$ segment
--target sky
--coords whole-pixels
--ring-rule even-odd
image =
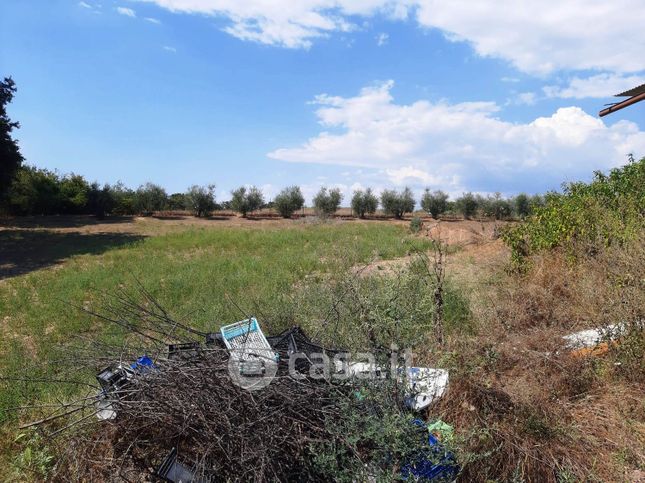
[[[597,113],[621,91],[645,83],[645,11],[640,0],[444,0],[0,0],[0,76],[12,76],[19,90],[8,112],[22,124],[16,135],[28,164],[111,183],[120,180],[133,188],[148,181],[162,185],[172,194],[195,184],[216,184],[218,199],[228,199],[231,190],[241,185],[259,185],[269,200],[284,186],[299,184],[309,200],[320,186],[340,187],[347,199],[355,188],[442,189],[454,197],[465,191],[511,195],[520,192],[537,193],[559,188],[562,182],[590,179],[592,172],[625,164],[628,153],[645,157],[645,101],[600,119]]]

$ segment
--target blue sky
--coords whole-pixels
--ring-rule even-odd
[[[599,120],[597,113],[618,92],[645,82],[645,13],[635,0],[608,2],[572,0],[553,2],[394,0],[247,0],[84,0],[2,0],[0,7],[0,75],[12,75],[20,89],[9,113],[23,125],[17,133],[23,154],[31,164],[110,183],[120,180],[134,187],[148,180],[163,185],[170,192],[182,191],[190,185],[216,183],[220,200],[241,183],[262,186],[269,198],[285,185],[300,184],[308,197],[322,185],[341,187],[348,196],[356,187],[442,189],[456,195],[464,191],[540,192],[558,187],[563,180],[588,179],[592,171],[624,164],[627,152],[645,156],[645,105],[636,105]]]

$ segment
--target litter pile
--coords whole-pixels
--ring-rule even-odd
[[[409,414],[409,430],[419,443],[404,454],[393,451],[388,472],[396,471],[401,478],[454,479],[459,471],[454,457],[413,413],[423,410],[444,393],[448,383],[448,373],[442,369],[400,367],[388,373],[375,363],[354,362],[344,351],[322,347],[311,341],[300,327],[294,327],[274,336],[265,337],[256,318],[251,317],[221,328],[219,332],[203,333],[172,320],[159,306],[152,303],[140,305],[125,298],[118,309],[100,317],[124,327],[132,337],[128,348],[121,347],[118,358],[96,374],[100,389],[73,403],[66,403],[59,412],[41,421],[48,424],[64,416],[71,420],[50,435],[76,427],[54,472],[60,479],[149,481],[154,478],[170,482],[247,481],[305,481],[329,479],[316,464],[315,445],[321,443],[342,447],[358,459],[367,476],[376,474],[378,469],[370,458],[371,442],[347,441],[347,435],[336,433],[332,423],[343,420],[348,405],[374,414],[374,408],[362,399],[360,387],[365,384],[389,390],[383,380],[393,381],[399,403],[394,410]],[[111,357],[109,350],[93,364]]]

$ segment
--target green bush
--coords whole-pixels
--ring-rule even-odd
[[[313,442],[308,449],[316,479],[323,481],[348,482],[363,481],[392,481],[393,474],[403,465],[427,448],[428,431],[426,427],[413,424],[414,415],[401,407],[399,394],[404,390],[395,381],[387,380],[377,385],[366,383],[358,387],[355,392],[348,397],[339,400],[340,417],[330,417],[327,426],[332,436],[329,440]]]
[[[421,218],[417,216],[415,216],[411,219],[410,224],[410,231],[415,234],[420,232],[422,230],[423,226],[423,222]]]
[[[521,223],[505,231],[502,236],[507,245],[512,249],[513,264],[521,264],[525,257],[533,253],[558,247],[563,247],[573,253],[573,249],[582,247],[593,251],[593,246],[607,246],[635,238],[645,225],[645,157],[639,161],[632,160],[622,168],[612,169],[608,176],[600,172],[595,172],[593,181],[589,183],[578,182],[565,185],[562,193],[547,193],[543,206],[535,208],[534,214]]]

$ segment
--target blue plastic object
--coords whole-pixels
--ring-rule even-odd
[[[412,457],[410,462],[402,466],[401,471],[401,475],[404,480],[412,479],[416,480],[435,481],[452,481],[456,479],[459,471],[459,467],[456,461],[454,454],[446,449],[436,437],[428,432],[428,448],[421,451],[416,455]],[[412,423],[425,429],[425,424],[422,420],[415,419]]]
[[[146,355],[142,355],[144,356],[139,357],[135,362],[130,365],[131,369],[138,372],[145,372],[152,369],[156,369],[154,362]]]

